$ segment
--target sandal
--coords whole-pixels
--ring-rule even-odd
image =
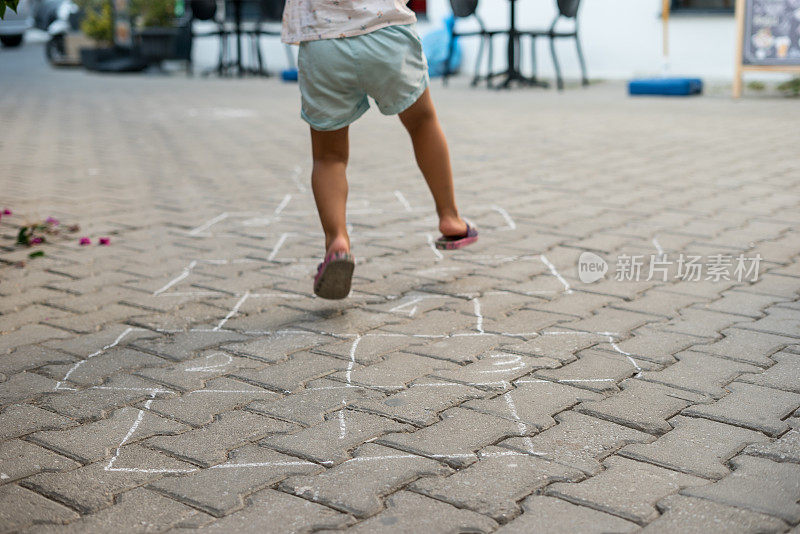
[[[346,252],[335,252],[325,257],[324,261],[319,264],[317,273],[314,282],[314,293],[321,298],[330,299],[343,299],[350,293],[352,277],[355,263],[353,256]]]
[[[452,250],[461,248],[477,241],[478,239],[478,230],[466,222],[467,228],[464,234],[453,236],[441,236],[436,240],[435,245],[437,249],[446,250]]]

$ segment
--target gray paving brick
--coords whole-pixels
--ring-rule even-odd
[[[164,471],[193,469],[192,465],[143,448],[136,444],[121,448],[122,452],[113,465],[113,470],[107,470],[109,462],[104,460],[70,471],[51,473],[41,473],[25,479],[20,484],[35,491],[67,505],[83,514],[92,513],[112,505],[116,495],[145,484],[164,475]]]
[[[800,463],[800,421],[796,418],[791,418],[787,420],[792,428],[775,441],[760,443],[756,443],[748,446],[744,451],[745,454],[762,457],[779,462],[784,462],[788,461],[796,463]]]
[[[41,522],[51,522],[60,523],[79,517],[76,512],[60,504],[19,486],[10,484],[0,487],[0,501],[3,505],[0,509],[0,522],[3,526],[4,531],[11,532]]]
[[[349,457],[349,451],[357,446],[390,432],[405,432],[413,429],[409,425],[398,423],[386,418],[350,410],[343,409],[333,414],[324,422],[302,430],[292,435],[266,437],[261,443],[266,446],[288,454],[311,460],[328,466],[340,463]]]
[[[384,511],[348,529],[352,533],[364,533],[385,530],[400,533],[429,532],[467,532],[484,533],[494,531],[497,527],[497,523],[486,517],[467,510],[459,509],[450,505],[412,492],[400,491],[386,499],[386,507]]]
[[[741,315],[755,319],[762,317],[764,309],[775,303],[783,301],[787,301],[786,297],[780,297],[765,295],[761,295],[740,291],[727,291],[718,299],[702,306],[703,308],[720,312],[736,315]]]
[[[30,372],[23,372],[11,376],[4,382],[0,383],[0,406],[23,402],[41,397],[45,393],[50,392],[54,390],[56,382],[40,375]]]
[[[340,528],[352,522],[349,517],[324,506],[282,492],[265,489],[248,498],[246,508],[221,519],[201,529],[202,533],[222,533],[254,531],[255,532],[288,532],[305,533],[324,528]]]
[[[755,321],[736,325],[744,330],[752,330],[769,334],[791,337],[796,339],[800,337],[800,311],[790,309],[775,307],[765,310],[767,315],[764,317]]]
[[[285,491],[360,517],[367,517],[380,512],[383,507],[383,497],[393,492],[417,478],[423,476],[434,476],[447,474],[451,470],[437,461],[405,453],[375,444],[366,443],[355,450],[351,459],[317,476],[294,476],[281,483],[279,487]],[[354,491],[342,492],[342,488],[352,487]]]
[[[17,348],[12,354],[4,355],[0,355],[0,372],[6,375],[12,375],[20,372],[37,368],[47,364],[74,363],[75,357],[71,356],[60,351],[47,348],[35,345],[28,345]]]
[[[266,390],[240,381],[228,379],[224,377],[207,381],[205,387],[177,396],[166,399],[153,400],[148,409],[163,416],[178,420],[193,426],[200,426],[210,423],[217,414],[230,411],[247,405],[252,402],[268,402],[273,399],[280,398],[278,394]]]
[[[68,533],[78,534],[115,531],[119,532],[142,533],[164,531],[188,521],[202,521],[202,517],[209,518],[206,514],[144,488],[136,488],[119,495],[114,506],[106,508],[65,525],[42,525],[30,530],[45,534]]]
[[[643,293],[642,296],[632,301],[625,301],[613,304],[614,308],[630,311],[661,316],[669,318],[677,315],[684,308],[697,304],[697,309],[702,306],[698,304],[706,301],[705,297],[672,293],[653,288]]]
[[[227,515],[243,507],[246,496],[292,475],[320,473],[325,469],[314,463],[289,456],[255,445],[248,445],[230,452],[228,460],[209,469],[199,470],[180,477],[167,477],[152,483],[150,487],[179,501],[218,517]],[[239,469],[235,466],[246,466]]]
[[[737,379],[742,382],[746,382],[767,387],[789,391],[796,393],[800,393],[800,355],[785,351],[779,353],[773,354],[770,358],[778,363],[759,374],[744,374]]]
[[[733,506],[774,516],[793,524],[800,522],[800,506],[797,501],[800,497],[800,466],[788,463],[776,463],[766,459],[742,455],[730,460],[733,471],[730,475],[720,481],[708,486],[696,488],[687,488],[681,492],[686,495],[706,499],[730,506]]]
[[[792,338],[757,332],[744,330],[737,328],[731,328],[720,332],[725,336],[722,340],[709,344],[701,344],[691,347],[694,351],[710,353],[726,358],[763,367],[770,367],[774,362],[768,357],[794,341]]]
[[[252,402],[247,406],[248,410],[276,417],[283,420],[297,422],[307,427],[324,421],[326,415],[341,409],[343,405],[364,399],[383,398],[383,394],[360,387],[347,385],[340,382],[327,379],[320,379],[309,382],[306,388],[298,390],[291,394],[275,400],[260,400]]]
[[[223,331],[215,332],[195,332],[179,333],[166,337],[138,340],[131,344],[132,348],[152,353],[156,355],[176,361],[182,361],[190,359],[196,356],[196,352],[205,349],[213,348],[223,344],[246,339],[246,336],[236,333]]]
[[[351,405],[356,409],[383,416],[420,427],[439,421],[439,413],[454,406],[459,405],[468,400],[482,397],[486,393],[476,388],[456,383],[446,383],[433,379],[421,379],[409,384],[408,388],[385,397],[377,397],[357,400]]]
[[[503,344],[500,350],[511,353],[540,357],[545,357],[557,360],[563,364],[569,363],[577,359],[577,353],[586,348],[591,347],[605,337],[594,335],[574,335],[570,334],[562,335],[550,334],[546,333],[527,341]]]
[[[740,382],[735,382],[726,387],[732,393],[710,405],[696,405],[685,409],[682,413],[686,415],[701,417],[760,431],[772,436],[777,436],[788,430],[789,426],[782,420],[800,406],[800,395]]]
[[[500,445],[514,450],[528,453],[549,460],[578,469],[589,475],[593,475],[601,470],[601,460],[627,444],[634,443],[648,443],[654,441],[654,436],[610,422],[569,411],[565,411],[554,416],[558,424],[530,438],[513,438],[503,441]]]
[[[585,400],[596,400],[602,397],[598,394],[563,384],[540,380],[523,378],[514,383],[514,389],[490,399],[471,400],[463,404],[462,406],[498,417],[520,422],[541,431],[556,424],[553,415],[568,409]]]
[[[68,363],[44,366],[36,371],[55,380],[62,380],[69,373],[68,384],[84,387],[101,384],[105,379],[114,374],[125,371],[131,371],[145,367],[165,365],[167,361],[155,356],[121,347],[115,347],[105,352],[92,357],[70,372],[74,364]]]
[[[520,514],[517,502],[526,496],[553,482],[562,481],[575,481],[583,478],[583,473],[574,469],[521,453],[513,454],[509,450],[496,447],[489,447],[480,451],[479,461],[447,477],[425,478],[414,483],[410,489],[442,501],[448,502],[459,508],[466,508],[491,517],[500,522],[505,522]]]
[[[634,312],[609,308],[603,308],[598,311],[592,316],[588,318],[559,324],[567,329],[584,332],[627,332],[648,323],[660,320],[650,315]]]
[[[125,306],[112,304],[97,311],[53,319],[46,320],[46,323],[69,331],[80,333],[89,333],[98,331],[102,329],[104,325],[129,321],[134,316],[143,314],[142,310]]]
[[[72,334],[59,329],[44,325],[32,324],[34,325],[25,325],[14,331],[0,336],[0,354],[5,354],[9,353],[14,349],[21,346],[30,344],[39,343],[50,340],[67,338],[72,337]]]
[[[144,439],[156,435],[173,435],[189,430],[187,426],[147,412],[141,412],[133,408],[123,408],[112,413],[109,418],[64,430],[41,431],[30,435],[27,439],[84,463],[90,463],[110,456],[121,441],[125,438],[133,424],[138,421],[135,438],[127,442]]]
[[[668,365],[675,362],[673,355],[699,342],[698,337],[682,334],[662,331],[647,327],[643,327],[632,331],[632,337],[616,342],[618,349],[633,355],[638,360],[644,360],[664,365]]]
[[[709,500],[687,497],[680,495],[671,495],[659,501],[657,506],[662,515],[644,528],[642,533],[681,532],[689,534],[703,534],[709,532],[724,532],[734,534],[752,534],[764,532],[783,532],[787,526],[780,520],[763,514],[735,508],[719,504]]]
[[[579,412],[601,418],[653,434],[660,435],[673,429],[666,420],[670,418],[694,402],[702,401],[703,397],[689,392],[681,391],[671,388],[634,379],[630,379],[621,383],[622,392],[602,400],[594,401],[584,401],[575,409]]]
[[[588,318],[599,309],[607,305],[619,302],[620,299],[609,295],[604,295],[589,293],[581,291],[576,291],[569,294],[560,294],[555,298],[544,302],[536,301],[527,304],[526,308],[547,312],[561,314],[570,315],[583,318]]]
[[[576,483],[558,482],[547,487],[547,494],[565,499],[575,503],[598,509],[641,524],[651,521],[658,516],[655,505],[660,499],[681,489],[706,484],[706,480],[647,464],[619,457],[610,457],[603,461],[604,471],[584,481]]]
[[[572,319],[570,316],[535,310],[528,310],[524,309],[511,312],[505,317],[499,317],[485,320],[483,327],[485,331],[495,333],[534,334],[560,322]]]
[[[63,394],[45,396],[36,403],[41,407],[80,421],[99,419],[107,417],[114,410],[123,406],[132,404],[140,400],[169,394],[164,392],[163,386],[128,375],[113,376],[101,385],[78,391],[67,391]]]
[[[441,420],[429,426],[411,433],[398,433],[385,435],[377,442],[406,451],[442,460],[455,467],[467,466],[477,460],[476,452],[486,446],[497,442],[505,437],[519,434],[519,427],[510,421],[462,408],[453,408],[441,413]]]
[[[676,388],[705,395],[715,398],[719,398],[727,394],[723,387],[744,373],[761,372],[760,368],[751,365],[715,357],[708,354],[690,351],[685,351],[675,354],[678,362],[659,371],[644,371],[639,378],[643,380],[663,384]]]
[[[502,340],[496,336],[460,336],[434,341],[424,345],[419,345],[406,348],[405,352],[423,355],[431,358],[442,359],[461,364],[474,361],[481,355],[497,347]],[[364,350],[363,339],[359,345],[360,349]]]
[[[74,420],[28,404],[16,404],[6,407],[0,414],[0,419],[4,422],[0,427],[0,440],[19,437],[40,430],[50,430],[63,428],[77,424]]]
[[[143,443],[147,446],[206,467],[224,460],[228,451],[249,441],[253,441],[272,433],[285,433],[294,429],[295,425],[245,411],[238,410],[221,414],[209,425],[173,436],[163,436],[150,438]]]
[[[34,444],[19,440],[11,440],[0,443],[0,485],[9,483],[43,471],[56,471],[80,467],[78,463]]]
[[[170,365],[168,361],[160,360],[161,366],[154,365],[140,370],[135,374],[163,385],[168,388],[188,391],[202,389],[207,381],[226,374],[263,369],[266,364],[250,359],[237,357],[217,350],[212,350],[205,352],[201,352],[199,357]]]
[[[669,332],[691,335],[699,337],[716,338],[721,337],[719,332],[741,321],[742,317],[709,310],[704,310],[692,308],[686,308],[681,311],[677,317],[662,325],[654,326],[654,328]]]
[[[5,334],[17,329],[27,324],[45,323],[68,317],[73,315],[65,311],[43,305],[33,304],[13,314],[5,314],[0,317],[0,333]]]
[[[296,331],[288,331],[271,334],[267,337],[238,343],[233,343],[222,345],[222,349],[228,352],[271,363],[275,363],[284,360],[293,353],[322,346],[327,343],[331,343],[334,338],[314,333],[300,333]]]
[[[399,352],[385,355],[382,361],[366,366],[356,365],[333,374],[332,377],[347,383],[379,389],[386,389],[390,390],[403,388],[407,384],[415,379],[429,374],[440,375],[445,375],[451,370],[459,367],[453,363],[408,353]]]
[[[546,379],[597,392],[610,391],[610,392],[619,391],[617,384],[624,379],[634,374],[636,370],[630,362],[621,355],[617,355],[597,350],[588,349],[580,352],[576,361],[557,369],[538,370],[532,375],[536,378]]]
[[[328,376],[338,370],[347,368],[348,363],[332,357],[310,352],[295,353],[289,360],[253,370],[246,369],[239,371],[235,371],[231,376],[240,380],[262,387],[288,393],[303,387],[307,383],[315,379]]]
[[[722,478],[730,473],[725,463],[750,443],[765,442],[766,438],[761,433],[734,426],[719,423],[700,418],[691,418],[676,416],[668,421],[675,428],[650,444],[631,444],[620,450],[620,455],[700,477],[715,479]]]
[[[521,532],[546,532],[556,534],[567,534],[578,532],[589,534],[603,534],[609,532],[627,533],[637,531],[640,527],[636,524],[610,514],[598,511],[588,507],[578,505],[553,497],[541,495],[533,495],[522,501],[523,514],[495,532],[502,534],[511,534]]]

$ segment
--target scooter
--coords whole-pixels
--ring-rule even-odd
[[[79,58],[70,56],[67,44],[68,35],[79,33],[80,22],[82,18],[82,12],[78,5],[71,0],[42,0],[36,12],[35,19],[36,26],[41,29],[47,31],[50,37],[45,48],[45,54],[48,61],[53,65],[80,64]]]

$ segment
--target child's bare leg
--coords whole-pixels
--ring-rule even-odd
[[[456,205],[449,153],[447,142],[438,120],[429,90],[427,88],[417,101],[399,115],[400,119],[410,134],[418,165],[425,178],[433,197],[440,222],[439,229],[445,236],[460,235],[466,231],[466,225],[459,215]]]
[[[318,131],[311,129],[312,152],[313,158],[312,187],[319,215],[325,235],[326,245],[326,255],[336,252],[350,252],[350,243],[346,227],[346,203],[348,191],[346,176],[346,168],[349,154],[348,127],[333,131]]]

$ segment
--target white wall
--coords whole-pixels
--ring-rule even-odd
[[[632,76],[658,74],[662,69],[660,0],[583,0],[579,16],[581,37],[590,77],[594,79],[626,79]],[[720,15],[674,15],[670,21],[670,74],[698,76],[708,80],[731,80],[733,75],[735,48],[735,21],[732,14]],[[517,24],[519,29],[547,27],[555,16],[555,0],[517,0]],[[509,0],[481,0],[479,11],[488,28],[508,28]],[[428,21],[418,23],[418,31],[423,35],[440,27],[442,19],[450,13],[449,0],[428,0]],[[578,79],[579,69],[573,41],[564,39],[556,45],[563,75],[567,78]],[[267,67],[272,72],[285,68],[287,63],[284,52],[276,37],[262,40],[262,49],[267,59]],[[217,48],[215,39],[196,41],[195,57],[199,67],[215,65]],[[537,54],[540,75],[548,78],[554,75],[547,40],[538,39]],[[465,52],[465,69],[472,73],[477,40],[461,39]],[[505,64],[505,38],[497,37],[495,43],[495,65],[498,70]],[[524,69],[530,66],[530,47],[526,40],[523,49]],[[470,28],[472,21],[459,21],[459,27]]]

